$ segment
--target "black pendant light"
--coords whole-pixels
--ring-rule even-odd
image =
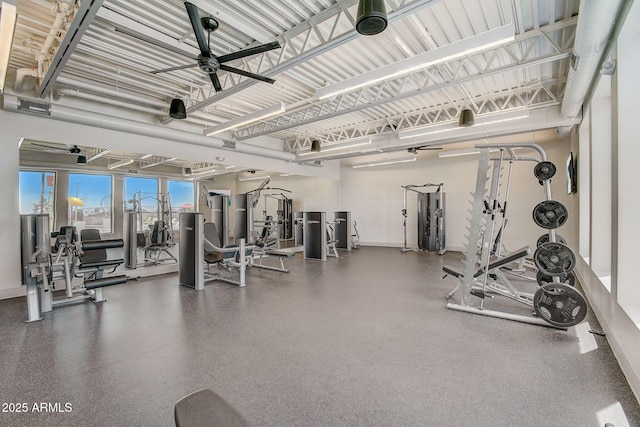
[[[321,150],[321,145],[319,140],[312,140],[311,147],[311,151],[314,152],[320,152]]]
[[[171,118],[178,119],[184,119],[187,117],[186,110],[184,103],[181,99],[177,98],[173,98],[170,105],[169,115]]]
[[[474,125],[475,122],[474,117],[473,111],[470,109],[466,108],[462,110],[460,114],[458,126],[461,127],[468,127]]]
[[[77,160],[77,164],[85,164],[87,163],[87,159],[86,156],[82,155],[78,155]]]
[[[387,19],[384,0],[360,0],[358,5],[356,27],[357,32],[364,35],[374,35],[383,31],[387,26]]]

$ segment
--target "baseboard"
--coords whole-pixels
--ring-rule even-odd
[[[601,325],[614,354],[636,398],[640,403],[640,352],[637,351],[640,340],[640,330],[617,303],[612,296],[582,257],[578,256],[575,273],[596,316]]]
[[[17,286],[19,287],[15,287],[4,289],[0,289],[0,300],[2,299],[6,299],[25,296],[26,294],[26,286]]]

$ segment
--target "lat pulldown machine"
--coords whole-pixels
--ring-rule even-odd
[[[442,190],[444,183],[436,184],[427,183],[422,185],[407,185],[401,186],[403,189],[403,207],[402,211],[403,221],[403,245],[401,252],[405,252],[421,250],[436,252],[441,255],[446,252],[445,243],[445,227],[444,223],[445,219],[445,194]],[[418,234],[418,248],[407,248],[407,195],[410,191],[417,194]],[[432,187],[437,187],[436,192],[425,192],[418,190],[421,188],[429,188]]]

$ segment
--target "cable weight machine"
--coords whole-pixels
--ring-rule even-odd
[[[443,183],[437,184],[428,183],[421,185],[403,185],[403,207],[402,211],[403,221],[403,245],[401,252],[417,251],[419,250],[435,252],[441,255],[446,252],[445,241],[445,193],[442,191],[443,187]],[[418,236],[418,248],[411,248],[407,247],[407,221],[408,213],[407,209],[408,201],[408,192],[413,192],[417,194]],[[419,190],[433,187],[437,187],[436,192],[428,192]]]

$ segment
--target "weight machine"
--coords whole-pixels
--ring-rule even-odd
[[[456,288],[447,295],[446,300],[451,299],[457,290],[461,291],[460,304],[448,303],[447,307],[456,310],[562,329],[579,324],[587,314],[586,301],[582,294],[570,285],[562,282],[562,276],[571,272],[575,266],[575,256],[567,246],[557,241],[555,230],[566,222],[568,213],[562,204],[552,200],[550,180],[553,174],[544,150],[535,143],[521,144],[504,144],[477,145],[480,155],[475,190],[473,194],[468,230],[468,237],[462,270],[449,266],[443,266],[443,272],[459,279]],[[547,282],[539,281],[540,288],[534,293],[521,292],[503,273],[511,262],[520,262],[533,252],[528,246],[502,257],[493,252],[493,233],[500,214],[504,215],[507,200],[500,209],[498,200],[504,160],[535,161],[534,174],[543,186],[545,199],[533,209],[533,220],[540,226],[548,230],[546,242],[541,242],[533,256],[536,267],[549,277]],[[501,295],[534,308],[538,318],[484,309],[484,298],[493,298],[493,294]],[[490,166],[490,149],[499,150],[499,157],[494,159],[488,201],[485,196]],[[529,148],[538,152],[539,157],[520,157],[514,152],[514,148]],[[479,306],[474,306],[471,296],[480,299]],[[478,245],[481,249],[478,256]]]
[[[238,239],[238,246],[229,246],[223,247],[219,241],[215,224],[211,222],[205,223],[203,213],[180,213],[179,270],[179,283],[184,286],[190,287],[197,290],[204,290],[205,282],[216,280],[233,284],[239,287],[246,287],[246,269],[249,265],[254,245],[245,245],[245,238]],[[212,272],[210,268],[205,268],[205,264],[209,267],[217,264],[218,272]]]
[[[234,223],[234,239],[242,238],[255,244],[253,255],[249,260],[252,267],[260,268],[288,273],[289,269],[284,267],[284,259],[294,257],[298,248],[280,248],[280,236],[285,225],[293,224],[292,201],[283,193],[291,191],[284,189],[267,187],[271,178],[266,178],[259,187],[246,193],[233,195]],[[266,217],[267,198],[275,198],[279,200],[278,211],[278,221]],[[255,221],[254,216],[254,210],[257,206],[264,191],[265,199],[264,221]],[[270,257],[278,257],[280,267],[264,265],[263,260]],[[255,225],[262,226],[262,233],[258,234],[254,229]],[[279,191],[273,194],[272,191]]]
[[[141,248],[144,252],[144,265],[155,265],[167,262],[179,262],[169,249],[175,246],[173,235],[173,213],[170,200],[170,193],[148,194],[139,191],[134,194],[134,198],[127,201],[132,207],[125,217],[126,217],[126,266],[132,269],[139,267],[137,249]],[[157,202],[157,209],[150,225],[143,220],[143,214],[147,213],[143,208],[142,204],[144,200],[152,200]],[[164,252],[167,256],[161,259]]]
[[[105,269],[115,269],[125,261],[121,259],[107,259],[107,249],[123,247],[123,239],[101,240],[99,231],[95,229],[82,229],[79,240],[75,226],[63,226],[59,233],[49,233],[49,214],[39,214],[37,215],[21,215],[21,249],[22,283],[27,289],[27,298],[28,322],[42,320],[42,313],[50,312],[54,308],[61,305],[83,301],[89,299],[95,302],[105,302],[102,292],[103,287],[126,283],[128,279],[126,275],[104,277]],[[54,299],[53,294],[57,283],[60,279],[66,285],[65,297]],[[72,278],[82,278],[82,285],[73,286]],[[51,247],[51,236],[56,238],[54,248]]]
[[[401,252],[417,251],[420,250],[436,252],[441,255],[446,252],[445,243],[445,194],[442,190],[444,183],[436,184],[427,183],[422,185],[407,185],[401,186],[403,189],[403,207],[402,211],[403,221],[403,245]],[[407,248],[407,195],[410,191],[417,194],[418,234],[418,248]],[[423,192],[418,189],[431,187],[437,187],[436,192]]]

